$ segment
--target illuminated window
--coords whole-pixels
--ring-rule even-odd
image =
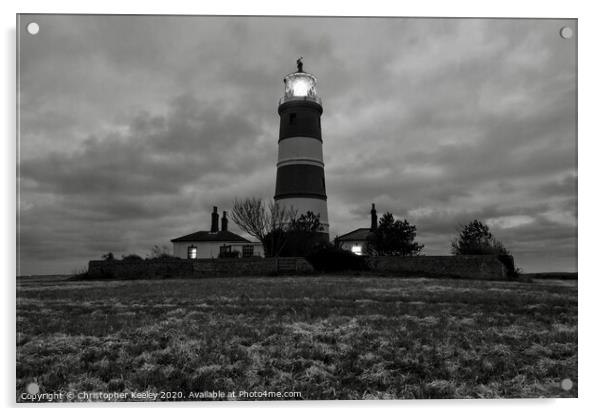
[[[360,245],[353,245],[351,250],[354,254],[358,255],[362,255],[362,246]]]
[[[254,249],[253,245],[244,245],[242,249],[242,256],[245,257],[252,257],[254,254]]]
[[[188,249],[187,253],[187,257],[190,259],[196,259],[197,257],[197,248],[194,246],[189,246]]]

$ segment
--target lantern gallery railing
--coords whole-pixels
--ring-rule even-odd
[[[280,105],[286,102],[295,101],[309,101],[317,103],[321,105],[322,105],[322,100],[317,96],[285,96],[280,99],[278,104]]]

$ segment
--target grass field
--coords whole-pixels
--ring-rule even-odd
[[[577,397],[577,281],[493,282],[444,279],[325,276],[303,277],[223,278],[192,280],[116,281],[70,281],[62,279],[23,278],[17,280],[17,402],[32,381],[39,386],[39,393],[72,392],[177,392],[157,399],[199,399],[198,391],[247,391],[300,392],[302,399],[357,399]],[[561,388],[561,380],[571,379],[573,388]]]

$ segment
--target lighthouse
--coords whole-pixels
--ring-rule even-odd
[[[321,100],[316,91],[317,80],[315,76],[303,70],[302,57],[297,60],[297,71],[286,75],[284,79],[285,89],[284,96],[279,100],[278,113],[280,117],[276,186],[274,199],[279,206],[285,209],[293,209],[299,216],[310,211],[319,216],[320,222],[320,232],[324,234],[324,238],[328,239],[329,230],[323,156],[321,126],[321,117],[323,110]]]

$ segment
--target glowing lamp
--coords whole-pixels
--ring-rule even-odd
[[[284,96],[280,101],[280,103],[296,100],[300,100],[313,101],[321,104],[321,101],[316,92],[316,88],[317,80],[315,76],[307,72],[303,71],[303,64],[301,58],[297,62],[298,69],[296,72],[289,74],[284,78],[285,88],[285,92]]]
[[[354,254],[358,255],[362,255],[362,246],[360,245],[354,245],[351,250]]]
[[[285,77],[285,97],[293,97],[291,96],[299,97],[316,96],[316,79],[313,75],[306,73],[293,73]]]

